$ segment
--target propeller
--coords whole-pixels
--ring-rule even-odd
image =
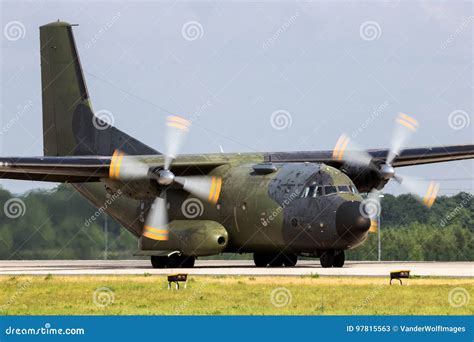
[[[144,179],[148,179],[155,180],[162,189],[160,194],[153,202],[145,222],[142,235],[153,240],[168,240],[169,234],[168,216],[167,209],[166,190],[172,185],[177,184],[185,191],[198,198],[213,204],[217,203],[220,195],[222,184],[222,178],[215,176],[177,176],[171,171],[171,167],[179,152],[181,146],[191,126],[191,122],[183,117],[173,115],[168,117],[167,121],[166,138],[166,152],[164,156],[164,163],[163,168],[152,167],[137,158],[133,156],[127,155],[122,151],[116,150],[112,157],[109,169],[109,178],[124,181],[130,181]]]
[[[419,124],[417,120],[403,113],[399,113],[394,123],[396,123],[392,137],[391,147],[384,163],[377,165],[372,162],[372,156],[366,151],[362,149],[346,135],[341,135],[336,144],[332,156],[333,160],[340,161],[356,167],[365,167],[377,170],[384,180],[393,179],[415,196],[421,203],[430,208],[435,201],[439,190],[439,184],[435,182],[427,182],[421,179],[412,178],[395,173],[395,170],[392,164],[395,159],[400,153],[406,145],[412,135],[417,131]],[[373,189],[368,195],[364,205],[365,214],[372,219],[378,215],[380,211],[380,200],[381,190]]]
[[[372,157],[365,151],[361,148],[352,140],[343,133],[338,140],[336,144],[332,154],[333,160],[344,161],[352,165],[364,167],[368,167],[372,165],[371,162]]]

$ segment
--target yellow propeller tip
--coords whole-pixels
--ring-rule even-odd
[[[220,196],[220,194],[222,186],[222,178],[220,177],[213,176],[211,180],[211,185],[208,197],[208,202],[215,204],[217,203]]]
[[[333,160],[337,160],[341,161],[343,159],[344,153],[350,140],[350,138],[346,136],[348,135],[342,134],[339,138],[334,148],[332,156]]]

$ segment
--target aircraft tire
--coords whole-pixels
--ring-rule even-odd
[[[287,267],[292,267],[296,266],[298,259],[298,255],[294,254],[285,254],[283,257],[283,265]]]
[[[325,251],[321,254],[320,259],[321,266],[324,268],[328,268],[333,267],[334,263],[334,251],[330,250],[326,251]]]
[[[166,266],[168,257],[164,256],[151,256],[151,263],[153,268],[165,268]]]
[[[264,253],[254,253],[253,255],[253,259],[256,267],[267,267],[270,261],[271,261],[269,255]]]
[[[173,254],[167,258],[167,262],[166,264],[167,268],[190,268],[194,267],[195,261],[195,257],[193,256],[187,256],[175,254]]]
[[[195,264],[195,259],[197,259],[193,256],[182,256],[183,260],[180,265],[180,267],[185,268],[193,268]]]
[[[345,260],[345,254],[343,250],[336,252],[334,258],[333,267],[339,267],[337,268],[343,267]]]
[[[282,267],[284,263],[284,255],[283,255],[279,253],[277,254],[275,254],[271,255],[270,260],[269,266],[272,267]]]

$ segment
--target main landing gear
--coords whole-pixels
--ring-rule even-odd
[[[342,251],[326,250],[328,251],[323,251],[321,255],[320,256],[320,261],[321,265],[323,268],[336,267],[343,267],[345,260],[345,255],[343,249]]]
[[[254,253],[253,257],[255,265],[258,267],[280,267],[284,266],[288,267],[292,267],[296,265],[298,258],[299,257],[295,254],[271,253]]]
[[[154,268],[193,268],[195,263],[195,256],[186,256],[177,254],[173,254],[170,256],[151,256],[151,263]]]

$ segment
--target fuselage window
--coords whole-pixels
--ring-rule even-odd
[[[342,186],[338,186],[339,193],[340,192],[348,192],[346,193],[352,192],[350,188],[349,187],[349,186],[344,185]]]
[[[314,196],[315,194],[316,186],[311,186],[310,185],[309,190],[307,197],[311,197],[309,198],[316,197]]]
[[[329,195],[337,192],[337,190],[335,186],[326,186],[324,187],[325,195]]]

